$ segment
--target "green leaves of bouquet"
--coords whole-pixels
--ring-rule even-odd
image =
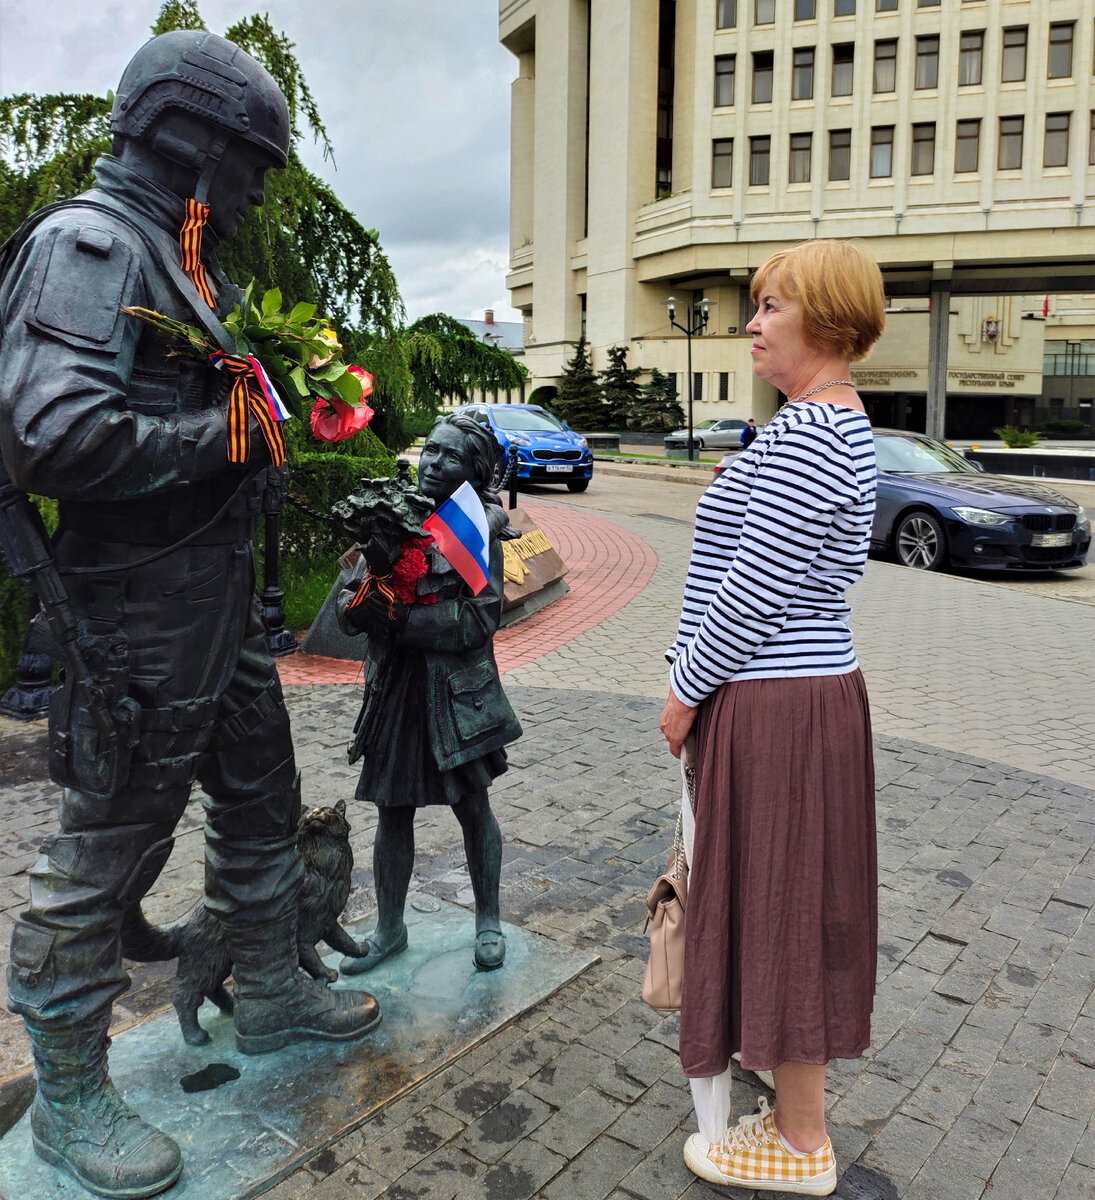
[[[279,288],[268,289],[256,304],[253,280],[238,303],[223,322],[240,357],[253,356],[259,360],[288,406],[301,418],[303,404],[316,397],[341,400],[352,408],[363,401],[363,385],[342,360],[342,344],[324,316],[317,316],[317,305],[304,302],[282,312],[283,298]],[[149,309],[129,305],[124,311],[150,325],[179,348],[177,352],[205,359],[220,348],[209,335],[197,327]]]
[[[317,397],[327,400],[337,397],[352,407],[362,402],[362,384],[342,360],[342,344],[324,316],[316,317],[317,305],[305,302],[299,303],[286,312],[282,311],[283,298],[279,287],[266,291],[257,305],[254,300],[252,283],[245,292],[242,301],[223,322],[236,343],[237,353],[243,356],[251,354],[258,358],[289,405],[300,417],[303,403]]]

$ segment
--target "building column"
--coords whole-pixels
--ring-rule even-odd
[[[944,438],[949,334],[950,274],[948,269],[945,278],[933,277],[930,286],[931,309],[929,315],[928,358],[928,383],[926,401],[925,431],[930,437]]]

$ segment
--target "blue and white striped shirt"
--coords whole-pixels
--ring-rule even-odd
[[[759,677],[833,675],[854,671],[857,662],[847,621],[850,611],[844,593],[864,572],[875,504],[876,472],[873,438],[867,415],[843,406],[808,401],[786,405],[706,491],[698,504],[693,545],[677,637],[669,651],[671,688],[684,703],[695,707],[725,682]]]

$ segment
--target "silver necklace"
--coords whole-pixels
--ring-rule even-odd
[[[850,380],[831,380],[817,386],[798,397],[788,399],[787,404],[799,402],[808,398],[821,391],[834,386],[849,386],[854,388],[854,381]]]

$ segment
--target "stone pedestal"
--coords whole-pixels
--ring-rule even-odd
[[[172,1200],[248,1200],[267,1189],[416,1084],[433,1075],[581,973],[597,959],[506,923],[507,959],[502,969],[484,973],[473,968],[474,918],[469,910],[428,898],[425,913],[408,904],[409,950],[368,973],[335,984],[371,990],[381,1003],[381,1026],[356,1042],[338,1044],[310,1042],[258,1057],[236,1052],[233,1022],[207,1001],[198,1017],[213,1039],[209,1045],[193,1048],[184,1044],[173,1009],[168,1010],[117,1036],[110,1047],[111,1076],[127,1103],[181,1144],[185,1167],[180,1181],[167,1195]],[[91,1193],[34,1155],[27,1113],[0,1142],[0,1196],[7,1200],[92,1200]],[[363,921],[353,935],[362,937],[371,925]],[[328,955],[327,964],[337,966],[340,956]]]

